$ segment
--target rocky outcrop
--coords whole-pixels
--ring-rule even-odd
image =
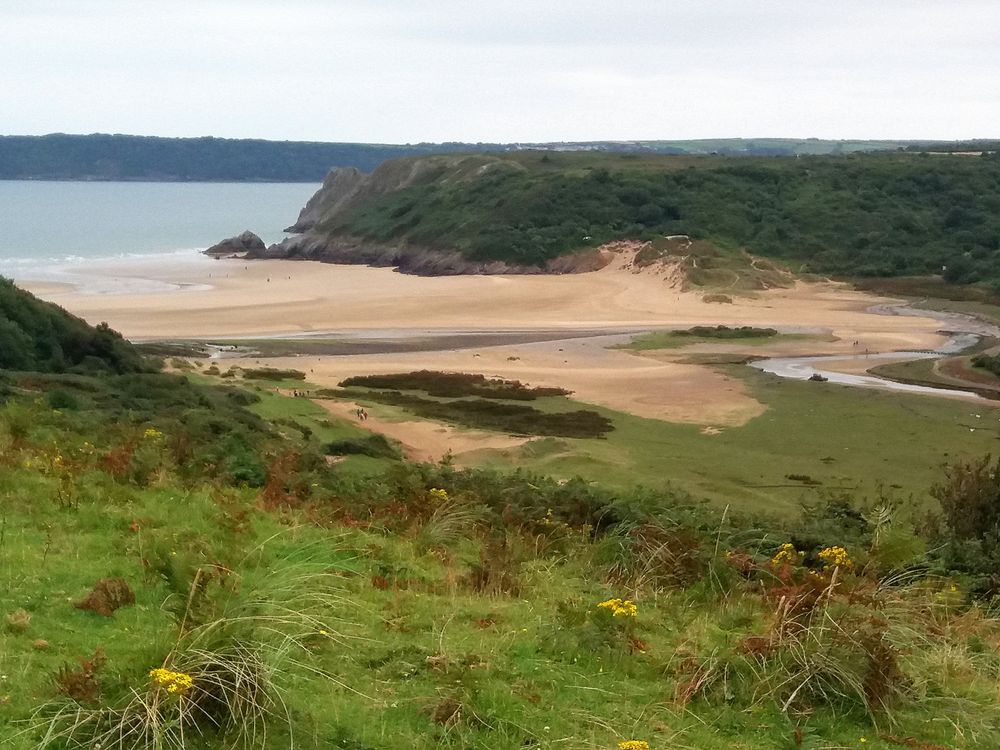
[[[321,187],[309,200],[300,213],[296,222],[284,231],[291,233],[302,233],[311,230],[324,215],[334,215],[338,213],[357,196],[366,181],[366,176],[356,168],[334,168],[327,175]]]
[[[216,257],[225,257],[251,255],[256,256],[267,248],[261,237],[248,230],[237,236],[226,239],[204,251],[204,254]]]

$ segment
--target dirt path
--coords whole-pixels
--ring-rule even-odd
[[[399,442],[403,447],[404,455],[410,460],[424,462],[438,462],[450,452],[458,465],[462,465],[462,456],[483,449],[501,450],[516,448],[528,442],[529,438],[506,435],[483,431],[461,429],[435,422],[419,420],[392,421],[371,415],[363,422],[356,414],[358,404],[347,401],[318,399],[314,402],[336,417],[350,421],[362,429],[388,437]]]

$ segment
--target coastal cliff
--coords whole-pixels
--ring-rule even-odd
[[[422,274],[566,273],[593,270],[607,260],[599,249],[615,241],[653,242],[649,254],[686,263],[692,284],[740,288],[764,266],[752,258],[769,258],[792,265],[796,271],[855,278],[906,277],[963,287],[961,299],[993,299],[1000,288],[1000,217],[994,209],[1000,176],[1000,154],[931,160],[922,154],[900,152],[844,156],[778,157],[673,156],[545,151],[524,152],[408,157],[384,162],[368,174],[352,168],[333,169],[289,229],[299,234],[268,248],[251,251],[248,257],[305,259],[399,267],[402,272]],[[680,235],[701,242],[690,247],[658,244]]]
[[[542,263],[519,263],[512,260],[471,258],[460,249],[438,246],[436,241],[419,242],[406,238],[398,239],[361,236],[350,231],[350,220],[359,209],[411,188],[446,185],[454,187],[467,183],[471,184],[494,170],[519,169],[500,157],[473,155],[469,156],[441,156],[397,159],[385,162],[368,175],[354,168],[334,168],[328,174],[319,190],[309,200],[294,223],[285,230],[296,235],[269,247],[252,249],[246,257],[253,259],[296,259],[397,268],[400,272],[422,275],[571,273],[596,270],[607,264],[609,256],[596,250],[550,259]]]

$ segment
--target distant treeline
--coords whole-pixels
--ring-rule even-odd
[[[320,182],[332,166],[348,166],[369,172],[386,159],[434,153],[483,151],[502,148],[485,144],[441,144],[387,145],[199,138],[170,138],[104,134],[82,135],[53,134],[42,136],[0,136],[0,179],[192,181]]]
[[[403,145],[280,141],[205,137],[183,138],[99,134],[81,135],[53,134],[42,136],[0,136],[0,179],[194,181],[321,181],[332,166],[354,167],[368,173],[385,160],[398,157],[443,153],[504,152],[531,148],[561,151],[584,151],[677,154],[716,154],[753,156],[845,153],[906,148],[923,149],[931,146],[927,143],[896,141],[842,141],[811,139],[718,139],[679,141],[608,141],[525,144],[479,143],[424,143]],[[960,149],[937,143],[933,150],[970,150],[967,143]]]

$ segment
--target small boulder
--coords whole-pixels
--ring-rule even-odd
[[[105,617],[110,617],[117,609],[135,604],[135,595],[125,580],[121,578],[106,578],[98,581],[94,586],[92,590],[83,600],[76,602],[74,606],[79,609],[88,610]]]
[[[239,235],[223,240],[204,251],[204,254],[217,258],[241,256],[251,253],[262,253],[266,247],[262,239],[254,233],[248,230]]]

